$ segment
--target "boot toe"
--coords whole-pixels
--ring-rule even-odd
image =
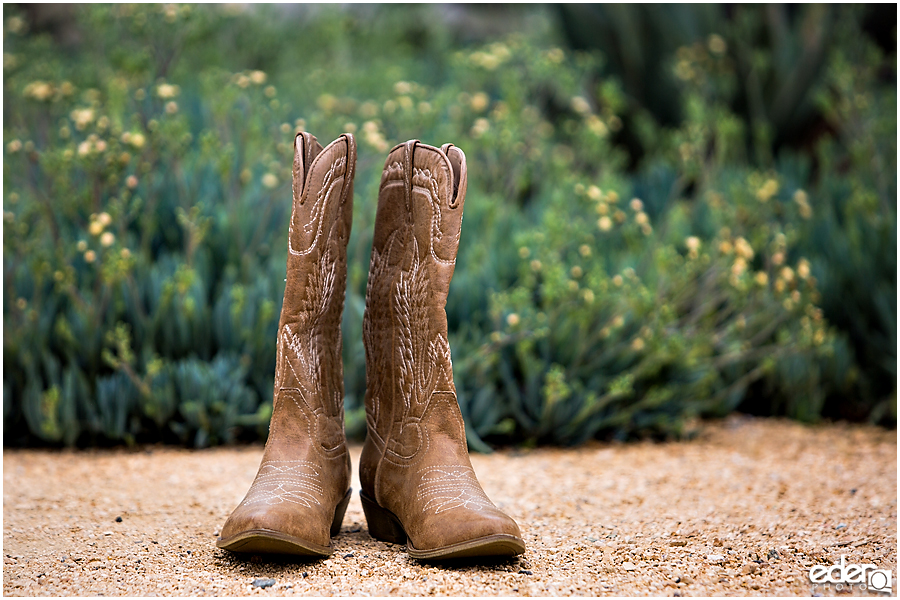
[[[295,510],[289,510],[275,506],[242,506],[237,508],[224,525],[217,543],[217,547],[240,552],[255,552],[330,555],[332,548],[328,526],[331,522],[323,515],[305,515]]]
[[[410,555],[415,558],[428,559],[442,559],[484,556],[511,556],[523,553],[525,548],[518,525],[513,519],[500,511],[474,511],[462,510],[459,515],[445,514],[442,519],[434,519],[434,524],[414,537],[410,536],[408,544]]]

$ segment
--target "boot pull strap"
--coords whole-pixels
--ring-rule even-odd
[[[354,136],[348,133],[341,134],[345,138],[347,145],[347,164],[345,169],[344,182],[341,204],[346,202],[353,180],[356,161],[356,142]]]
[[[460,199],[464,198],[467,185],[466,158],[462,150],[451,143],[446,143],[442,145],[441,150],[447,157],[451,167],[453,179],[452,196],[448,204],[449,208],[458,208]],[[451,156],[451,149],[455,149],[455,151]]]
[[[301,206],[304,203],[303,192],[305,188],[307,170],[311,162],[311,153],[317,138],[306,132],[298,132],[295,137],[295,151],[294,155],[292,187],[294,198]],[[297,190],[297,182],[299,182],[300,188]]]
[[[407,215],[412,216],[412,201],[411,196],[413,181],[414,157],[415,146],[420,142],[415,139],[406,142],[405,162],[404,169],[405,187],[404,185]]]

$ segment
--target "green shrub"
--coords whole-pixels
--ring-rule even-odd
[[[264,437],[271,412],[277,322],[284,286],[292,136],[302,128],[326,142],[345,130],[358,135],[359,155],[343,329],[347,431],[353,438],[363,436],[365,379],[361,324],[380,170],[388,148],[411,137],[438,144],[451,140],[465,150],[470,165],[465,227],[447,308],[459,399],[473,447],[487,449],[483,441],[575,443],[597,436],[686,435],[696,416],[724,414],[738,407],[814,420],[826,415],[896,421],[896,92],[879,83],[870,49],[852,40],[858,24],[851,9],[813,97],[838,133],[824,137],[814,153],[783,155],[751,166],[746,140],[756,134],[728,104],[736,75],[716,50],[700,45],[679,54],[694,76],[680,79],[687,117],[680,126],[666,129],[646,118],[634,124],[650,151],[635,173],[626,173],[626,155],[610,140],[621,135],[629,99],[615,80],[595,81],[599,57],[558,48],[549,19],[530,19],[524,32],[470,47],[456,45],[430,6],[302,7],[302,19],[272,7],[244,9],[181,5],[87,5],[76,7],[77,27],[90,32],[76,48],[64,49],[46,35],[32,34],[15,7],[4,8],[4,433],[8,443],[81,445],[162,441],[202,446]],[[529,14],[545,18],[548,9],[536,7]]]

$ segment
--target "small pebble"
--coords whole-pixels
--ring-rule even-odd
[[[264,578],[260,578],[254,580],[252,584],[253,587],[265,588],[273,586],[277,582],[273,579]]]
[[[532,575],[532,571],[531,570],[527,570],[523,569],[518,571],[519,574]]]
[[[636,570],[636,566],[631,562],[626,562],[622,564],[622,569],[626,571],[632,571]]]
[[[117,523],[121,523],[123,520],[121,516],[117,516],[115,520]]]
[[[352,553],[348,553],[344,555],[343,556],[344,559],[348,559],[354,557],[354,554]]]

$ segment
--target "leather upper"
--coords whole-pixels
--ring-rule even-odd
[[[346,133],[323,149],[313,135],[301,133],[296,135],[293,171],[293,208],[290,222],[285,293],[278,329],[275,385],[270,432],[258,473],[246,496],[224,525],[220,536],[224,539],[254,529],[272,530],[322,546],[331,546],[329,531],[336,506],[350,486],[350,463],[344,432],[341,320],[346,282],[346,249],[352,222],[353,181],[356,158],[355,140]]]
[[[449,143],[440,149],[413,141],[396,146],[387,157],[381,180],[363,326],[367,373],[366,411],[368,432],[360,463],[360,478],[363,492],[400,519],[412,545],[419,550],[443,547],[498,533],[521,537],[517,524],[489,501],[477,480],[468,456],[463,419],[456,399],[445,307],[459,244],[466,187],[466,164],[464,152]]]

